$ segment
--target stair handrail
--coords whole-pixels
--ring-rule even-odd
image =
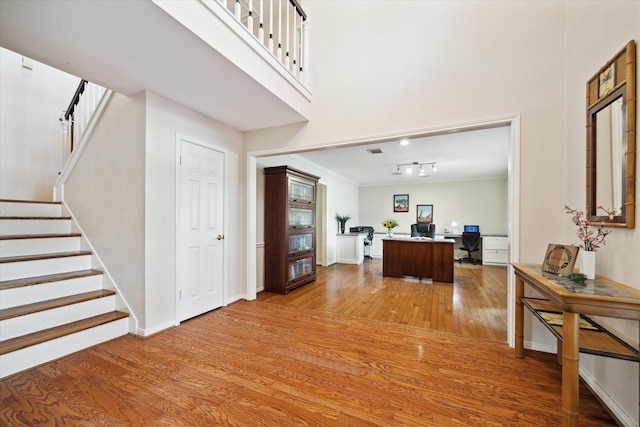
[[[78,104],[88,82],[88,81],[82,78],[71,101],[68,107],[63,116],[65,120],[69,120],[69,118],[73,115],[75,108]]]

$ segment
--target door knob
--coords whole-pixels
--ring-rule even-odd
[[[224,239],[224,235],[219,235],[215,238],[218,240],[222,240]]]

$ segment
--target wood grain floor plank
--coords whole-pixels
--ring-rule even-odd
[[[0,381],[0,425],[23,426],[39,425],[240,426],[559,426],[561,418],[561,371],[553,355],[528,351],[526,359],[518,359],[504,341],[507,327],[502,305],[506,306],[506,287],[498,282],[506,275],[482,272],[480,266],[464,267],[454,285],[395,279],[378,279],[379,269],[375,262],[361,268],[330,268],[320,273],[320,283],[310,284],[282,296],[261,295],[257,301],[241,301],[195,318],[146,339],[124,336]],[[607,426],[615,423],[591,394],[582,386],[580,400],[580,426]]]

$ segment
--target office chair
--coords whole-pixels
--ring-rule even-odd
[[[435,240],[435,228],[436,230],[435,224],[431,223],[420,223],[416,224],[411,224],[411,237],[429,237]]]
[[[473,252],[479,251],[480,241],[480,232],[463,232],[462,237],[462,241],[463,247],[459,248],[459,249],[467,251],[468,255],[467,257],[459,258],[458,260],[461,264],[463,261],[470,262],[474,265],[478,262],[481,262],[481,259],[473,258],[472,255]]]
[[[373,241],[374,228],[370,226],[363,226],[365,227],[361,227],[363,232],[367,232],[367,236],[365,236],[364,243],[365,254],[364,258],[367,258],[372,259],[371,253],[371,249]],[[368,254],[366,250],[368,247],[369,249]]]

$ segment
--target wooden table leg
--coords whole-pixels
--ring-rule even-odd
[[[563,361],[562,366],[562,408],[563,412],[562,427],[578,427],[579,398],[579,314],[564,311],[563,314],[563,346],[562,357]]]
[[[524,280],[516,275],[515,288],[515,356],[518,358],[524,358],[524,307],[521,299],[524,295]]]
[[[557,339],[557,351],[556,360],[558,365],[562,365],[562,341],[561,339]]]

